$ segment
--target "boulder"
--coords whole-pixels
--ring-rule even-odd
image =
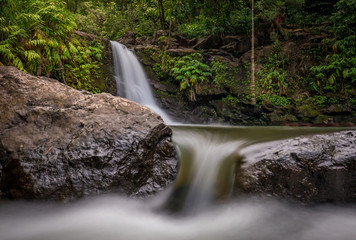
[[[352,110],[351,105],[332,104],[327,110],[328,114],[333,115],[348,115],[352,116]]]
[[[124,45],[132,47],[130,46],[132,46],[136,44],[136,36],[135,32],[129,31],[125,33],[124,34],[121,38],[120,37],[117,41]]]
[[[191,48],[178,48],[176,49],[172,48],[174,49],[170,48],[172,49],[167,49],[167,53],[170,53],[168,54],[174,57],[182,57],[187,55],[192,54],[197,52],[198,51]]]
[[[150,40],[150,44],[155,45],[159,45],[163,46],[163,45],[166,41],[168,37],[168,31],[163,30],[159,30],[155,32]]]
[[[300,137],[283,141],[276,143],[271,147],[254,154],[246,155],[247,165],[236,182],[240,184],[237,188],[241,191],[248,193],[260,194],[285,198],[292,198],[303,202],[310,203],[334,202],[335,203],[356,202],[356,131],[344,131],[331,134],[318,135],[307,137]]]
[[[179,45],[180,46],[186,48],[192,47],[197,43],[197,39],[196,38],[190,39],[188,39],[180,35],[177,34],[173,36],[176,38],[177,42]]]
[[[84,196],[108,192],[117,192],[132,196],[143,196],[154,193],[163,189],[175,179],[177,162],[175,156],[175,150],[171,140],[172,131],[163,122],[161,118],[148,108],[122,98],[105,93],[95,95],[84,91],[77,91],[55,80],[42,77],[35,77],[20,71],[15,68],[0,66],[0,198],[15,199],[36,199],[73,200]]]
[[[251,50],[251,37],[249,36],[226,36],[222,38],[222,45],[221,49],[227,51],[232,54],[237,55],[241,55]],[[257,37],[255,37],[255,46],[258,47],[259,45]]]
[[[220,47],[222,42],[221,43],[221,38],[217,36],[210,35],[210,36],[199,38],[193,48],[197,50],[203,49],[207,49],[218,48]]]

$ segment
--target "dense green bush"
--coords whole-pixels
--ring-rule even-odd
[[[291,78],[285,69],[290,60],[280,55],[280,43],[277,41],[274,46],[274,48],[270,56],[265,59],[261,59],[260,63],[262,64],[262,68],[256,73],[257,79],[257,84],[259,94],[275,94],[282,95],[286,94],[289,81],[290,83]]]
[[[155,72],[157,77],[162,80],[166,81],[170,81],[176,79],[174,78],[176,77],[172,76],[171,69],[175,67],[176,62],[181,58],[177,57],[173,57],[166,53],[168,52],[164,51],[161,51],[156,58],[152,53],[151,57],[155,58],[156,63],[155,64],[153,67],[154,72]]]
[[[0,64],[5,65],[12,65],[22,70],[35,75],[43,75],[49,77],[55,78],[73,87],[95,92],[99,91],[93,84],[92,80],[95,78],[100,78],[102,74],[99,69],[101,64],[103,46],[99,43],[90,43],[74,34],[73,31],[76,27],[73,14],[66,10],[65,6],[65,2],[58,0],[32,0],[27,2],[27,7],[23,7],[23,2],[19,0],[12,2],[16,8],[12,13],[0,18]]]
[[[292,104],[292,102],[291,98],[282,96],[280,96],[273,94],[263,94],[258,96],[258,101],[259,101],[265,104],[266,103],[273,104],[271,105],[282,107],[287,107],[287,106]]]
[[[241,96],[245,95],[245,92],[246,84],[240,81],[239,83],[238,78],[238,68],[231,66],[230,63],[225,60],[218,57],[214,57],[216,58],[211,62],[211,69],[213,76],[213,82],[215,86],[221,89],[226,89],[231,93],[237,96]]]
[[[345,0],[341,0],[336,4],[337,10],[332,16],[331,19],[333,24],[331,29],[335,35],[335,38],[331,39],[326,42],[327,46],[331,49],[332,53],[327,55],[319,66],[315,66],[310,69],[314,80],[312,83],[313,88],[320,93],[330,92],[334,93],[341,92],[347,97],[348,92],[356,83],[356,33],[355,24],[356,18],[355,14],[356,8],[356,0],[347,1]]]
[[[180,90],[184,90],[190,87],[190,93],[189,98],[192,102],[196,100],[195,94],[199,92],[200,84],[205,82],[209,82],[209,78],[212,74],[209,66],[203,63],[202,62],[202,58],[201,54],[193,54],[185,56],[180,59],[178,59],[174,66],[171,70],[171,74],[178,80],[180,81]]]
[[[151,0],[143,1],[133,0],[127,1],[101,0],[0,0],[0,65],[11,65],[35,75],[42,75],[55,78],[74,87],[99,92],[92,80],[102,78],[101,64],[103,47],[99,41],[89,41],[75,34],[74,29],[115,40],[127,31],[133,31],[138,36],[151,36],[158,30],[168,30],[184,34],[190,38],[211,35],[223,36],[238,34],[248,34],[251,30],[251,2],[244,0],[228,0],[224,1],[206,0]],[[271,33],[272,41],[276,41],[275,48],[271,55],[257,63],[258,69],[256,76],[257,95],[263,95],[263,99],[268,99],[265,95],[280,96],[269,102],[281,103],[294,92],[307,92],[308,96],[327,96],[327,99],[337,98],[340,103],[341,97],[349,102],[355,98],[356,70],[356,37],[355,22],[356,0],[327,0],[323,1],[291,0],[286,1],[256,0],[255,10],[256,34],[261,34],[260,23],[265,25]],[[194,100],[202,85],[209,86],[226,91],[228,95],[243,102],[250,97],[248,89],[249,70],[231,66],[220,59],[210,60],[203,60],[201,55],[191,55],[184,57],[173,57],[160,50],[149,56],[155,61],[154,70],[161,81],[170,81],[174,84],[179,85],[182,92],[190,94],[189,99]],[[287,70],[290,65],[289,59],[281,56],[279,42],[288,38],[289,24],[297,24],[298,28],[305,27],[307,31],[327,34],[328,38],[312,50],[305,49],[307,57],[311,56],[316,66],[312,67],[306,76],[291,75]],[[169,40],[167,32],[158,41],[163,46]],[[244,81],[237,77],[240,73],[245,74]],[[321,105],[322,97],[312,102]]]

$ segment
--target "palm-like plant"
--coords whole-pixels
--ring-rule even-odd
[[[76,88],[83,88],[97,93],[97,89],[93,88],[89,82],[92,76],[97,74],[97,69],[100,64],[102,47],[99,43],[89,47],[85,40],[73,35],[73,31],[76,26],[72,13],[65,8],[66,4],[60,0],[33,0],[27,1],[25,6],[21,0],[7,1],[7,6],[15,11],[0,18],[0,65],[11,65],[35,75],[43,75],[60,80]]]
[[[200,83],[208,81],[210,76],[212,75],[209,66],[203,63],[197,59],[198,55],[187,55],[178,60],[175,65],[171,70],[172,74],[176,79],[180,81],[180,91],[190,87],[190,98],[191,102],[196,100],[196,93],[199,91]]]

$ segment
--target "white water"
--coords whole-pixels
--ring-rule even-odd
[[[175,189],[172,194],[173,198],[179,197],[180,201],[179,206],[172,209],[189,214],[193,212],[201,211],[213,205],[216,199],[229,196],[234,180],[236,163],[241,164],[243,160],[247,164],[252,164],[255,160],[253,156],[272,145],[278,144],[278,140],[304,135],[332,132],[336,130],[331,128],[304,128],[276,127],[240,127],[184,125],[170,127],[173,129],[173,139],[178,149],[180,164],[180,170],[175,185]],[[172,200],[168,197],[168,202]]]
[[[209,209],[203,213],[185,218],[176,218],[156,212],[152,209],[150,203],[110,196],[83,201],[72,205],[60,206],[45,204],[23,203],[6,203],[0,202],[0,240],[7,240],[179,240],[307,240],[356,240],[356,209],[347,207],[341,208],[333,206],[326,206],[315,208],[300,207],[277,201],[259,201],[248,199],[241,199],[232,203]]]
[[[111,41],[111,45],[112,49],[114,65],[114,77],[116,81],[117,85],[117,95],[128,99],[146,106],[160,115],[166,124],[172,124],[173,122],[170,118],[157,104],[155,100],[150,87],[149,82],[143,69],[135,54],[131,51],[125,46],[115,41]]]
[[[200,210],[205,208],[212,204],[216,194],[217,182],[219,171],[223,162],[229,161],[229,165],[233,166],[233,162],[238,150],[245,142],[240,139],[228,139],[204,130],[200,131],[196,129],[190,129],[186,130],[182,129],[175,129],[173,136],[173,140],[178,146],[180,162],[182,167],[187,169],[181,170],[183,177],[179,176],[178,182],[183,182],[187,190],[186,196],[182,196],[183,203],[180,211],[189,212]],[[231,181],[231,177],[227,179]]]
[[[247,154],[262,150],[267,142],[303,134],[330,131],[330,129],[280,128],[259,128],[243,127],[237,128],[221,127],[175,126],[173,138],[181,152],[181,169],[176,183],[172,192],[181,184],[189,186],[186,195],[179,200],[183,202],[181,210],[189,213],[185,215],[171,215],[161,211],[162,203],[175,205],[176,201],[167,202],[168,191],[151,199],[141,200],[130,199],[117,196],[102,196],[68,204],[59,204],[40,202],[0,202],[0,240],[145,240],[278,240],[356,240],[356,211],[355,206],[349,206],[339,207],[331,205],[312,208],[294,205],[282,201],[260,200],[253,198],[239,198],[217,203],[213,201],[217,178],[219,178],[221,166],[228,161],[227,168],[232,170],[229,174],[233,175],[233,159],[235,154]],[[225,182],[229,184],[229,178]]]

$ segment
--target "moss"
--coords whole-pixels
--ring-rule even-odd
[[[329,117],[324,115],[318,115],[314,121],[314,123],[319,124],[321,124],[328,121]]]
[[[218,114],[213,108],[206,106],[199,106],[199,107],[195,109],[195,111],[199,111],[200,112],[200,116],[205,119],[209,119],[215,121],[216,121],[220,118],[218,118]]]
[[[235,95],[241,94],[241,92],[246,92],[247,88],[246,86],[247,86],[246,82],[241,80],[239,76],[238,68],[234,67],[224,58],[218,56],[214,58],[214,59],[211,63],[211,68],[213,75],[214,80],[213,81],[215,85],[219,88],[224,89],[226,89],[231,93]]]
[[[136,54],[140,59],[141,62],[145,65],[153,66],[152,65],[154,64],[154,60],[152,59],[152,55],[153,57],[156,50],[155,48],[146,47],[144,48],[138,48],[135,50]]]
[[[308,103],[301,106],[297,107],[297,111],[301,116],[302,114],[303,118],[308,118],[308,120],[310,120],[309,118],[314,118],[320,115],[320,113],[312,104],[308,104]]]
[[[261,105],[268,106],[281,107],[285,108],[289,107],[292,103],[292,102],[291,98],[282,96],[274,95],[263,94],[258,96],[258,100],[263,104]]]
[[[282,124],[286,122],[296,122],[298,121],[297,117],[291,114],[285,114],[281,111],[277,110],[269,114],[269,117],[272,124]]]
[[[100,78],[95,81],[95,85],[100,91],[101,92],[107,91],[106,90],[106,85],[107,79],[103,78]]]

